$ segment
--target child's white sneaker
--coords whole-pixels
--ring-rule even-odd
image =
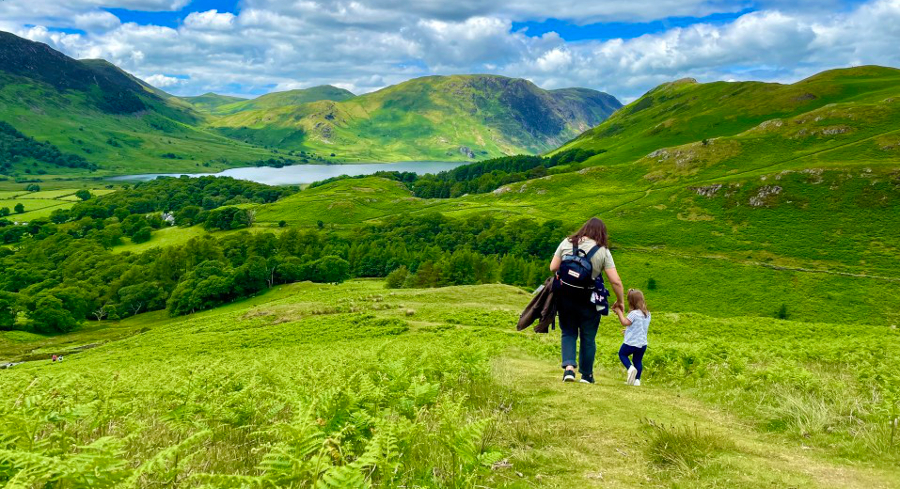
[[[630,385],[634,385],[636,378],[637,373],[637,369],[632,365],[633,366],[630,366],[627,372],[627,384]]]
[[[634,383],[632,384],[635,386],[640,386],[641,384],[640,379],[635,379]]]

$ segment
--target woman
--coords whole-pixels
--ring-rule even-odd
[[[576,367],[582,375],[581,382],[594,383],[593,368],[596,351],[596,336],[601,316],[597,305],[590,301],[593,290],[573,286],[561,281],[558,289],[555,294],[562,338],[562,366],[564,370],[563,381],[568,382],[575,382]],[[550,270],[555,273],[559,270],[564,255],[572,255],[578,248],[588,255],[594,247],[599,247],[590,257],[592,278],[596,279],[602,271],[606,273],[606,277],[616,296],[615,308],[622,306],[624,294],[622,283],[617,273],[613,259],[609,251],[607,229],[603,221],[595,217],[587,221],[579,231],[563,240],[557,249],[550,265]],[[580,337],[581,347],[576,363],[576,342]]]

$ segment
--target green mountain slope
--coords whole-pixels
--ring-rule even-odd
[[[334,151],[338,158],[376,161],[428,159],[459,160],[497,156],[514,153],[534,153],[549,150],[603,120],[620,106],[619,102],[608,94],[586,89],[544,90],[525,80],[488,75],[457,75],[419,78],[341,102],[325,101],[265,110],[249,110],[213,120],[211,126],[233,138],[262,145],[290,149],[311,149],[325,153]]]
[[[197,171],[237,166],[273,156],[269,151],[225,138],[200,127],[204,117],[185,102],[150,86],[103,60],[74,60],[41,43],[32,42],[0,31],[0,119],[19,133],[56,147],[58,151],[84,158],[102,173],[133,173],[157,171]],[[53,167],[30,162],[6,167],[7,175],[17,177],[38,174],[59,175],[85,172],[83,168]]]
[[[607,120],[564,145],[559,150],[578,148],[605,149],[606,153],[590,161],[602,164],[636,160],[657,149],[724,136],[734,135],[752,128],[770,119],[791,117],[814,110],[832,103],[878,103],[896,93],[900,77],[900,70],[875,66],[827,71],[790,85],[755,82],[718,82],[701,84],[692,79],[685,79],[661,85],[619,111]]]
[[[229,96],[217,94],[212,92],[209,92],[198,96],[184,97],[178,97],[182,100],[188,103],[199,111],[211,113],[221,106],[231,104],[247,101],[248,99],[240,97]]]
[[[240,100],[218,106],[208,112],[218,115],[226,115],[251,110],[265,110],[297,105],[325,100],[330,101],[342,101],[355,97],[353,93],[347,90],[328,85],[323,85],[304,89],[300,89],[269,93],[250,100]]]

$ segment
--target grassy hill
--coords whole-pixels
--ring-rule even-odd
[[[0,31],[0,119],[20,133],[52,146],[61,153],[75,155],[88,161],[102,174],[162,171],[207,171],[240,165],[275,156],[270,151],[226,138],[200,128],[204,117],[185,102],[150,86],[103,60],[74,60],[41,43],[32,42]],[[16,177],[86,174],[84,170],[41,160],[29,160],[15,163],[5,174]]]
[[[182,100],[188,103],[199,111],[211,113],[220,107],[224,105],[232,104],[247,101],[248,99],[241,97],[227,96],[209,92],[198,96],[178,97]]]
[[[0,476],[25,484],[75,483],[91,473],[91,487],[212,486],[255,485],[349,487],[359,480],[380,486],[485,487],[706,487],[889,488],[899,478],[896,447],[890,447],[889,414],[871,390],[884,388],[900,347],[898,332],[883,334],[869,327],[733,317],[719,320],[696,314],[655,313],[642,387],[627,387],[614,353],[621,338],[610,321],[601,324],[596,385],[561,384],[556,363],[558,331],[546,336],[514,332],[511,325],[530,296],[519,289],[496,285],[387,291],[381,281],[356,281],[338,286],[306,283],[284,286],[248,300],[177,320],[153,312],[120,322],[105,322],[79,332],[50,339],[22,332],[0,333],[0,358],[34,359],[0,374],[3,445]],[[46,357],[64,353],[65,362],[53,364]],[[841,354],[844,348],[863,349],[849,358]]]
[[[603,120],[621,105],[609,94],[585,89],[543,90],[525,80],[488,75],[457,75],[419,78],[340,102],[322,101],[296,106],[244,111],[212,120],[210,125],[229,137],[266,146],[293,149],[312,149],[325,154],[334,152],[338,158],[376,161],[417,160],[462,160],[516,153],[535,153],[549,150]]]
[[[340,101],[349,99],[355,96],[351,91],[328,85],[323,85],[304,89],[299,89],[269,93],[250,100],[243,99],[230,102],[217,104],[216,106],[205,109],[209,113],[217,115],[227,115],[250,110],[266,110],[299,105],[320,101]]]

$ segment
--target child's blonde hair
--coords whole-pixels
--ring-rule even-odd
[[[641,310],[645,317],[649,315],[649,313],[643,293],[637,289],[629,289],[627,294],[627,298],[630,310],[634,310],[638,309]]]

